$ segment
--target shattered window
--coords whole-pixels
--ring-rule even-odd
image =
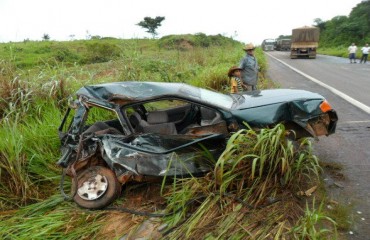
[[[165,110],[182,106],[187,105],[188,105],[188,103],[180,100],[159,100],[161,101],[157,101],[144,104],[145,109],[149,112],[154,111]]]
[[[111,110],[98,107],[91,107],[89,110],[89,111],[85,124],[85,126],[90,126],[98,122],[106,122],[104,123],[114,122],[119,125],[120,125],[120,122],[115,112]]]
[[[193,104],[188,102],[176,99],[166,99],[164,100],[158,100],[135,105],[123,109],[130,122],[132,127],[140,129],[146,124],[142,122],[142,120],[146,121],[150,124],[155,124],[170,123],[177,124],[177,128],[181,129],[183,124],[191,124],[187,122],[193,119],[192,114],[189,114],[193,108]],[[190,118],[190,120],[186,119]],[[168,127],[171,128],[171,126]]]

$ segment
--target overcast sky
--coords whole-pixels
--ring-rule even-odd
[[[160,37],[171,34],[204,33],[208,35],[221,34],[228,37],[232,37],[245,43],[251,42],[259,45],[265,38],[276,38],[280,35],[290,35],[292,28],[300,27],[306,25],[312,25],[315,18],[320,18],[325,21],[339,15],[344,15],[348,16],[350,12],[361,0],[230,0],[226,1],[212,0],[76,0],[0,0],[0,42],[31,40],[42,40],[43,34],[48,34],[52,40],[71,40],[71,35],[75,35],[74,39],[85,39],[87,35],[98,35],[104,37],[131,38],[151,37],[144,29],[136,25],[147,16],[151,17],[164,16],[165,19],[157,30]]]

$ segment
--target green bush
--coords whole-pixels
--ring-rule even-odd
[[[43,45],[45,46],[41,46],[34,49],[34,53],[38,54],[42,54],[49,53],[53,50],[52,49],[50,45]]]
[[[95,41],[91,42],[86,42],[86,48],[87,52],[84,61],[83,59],[83,63],[95,63],[106,62],[120,56],[121,50],[118,46],[112,43],[106,42]]]
[[[57,61],[62,62],[73,63],[82,61],[81,60],[81,56],[77,54],[70,49],[66,47],[61,46],[54,49],[53,54],[53,56]]]
[[[240,44],[240,43],[230,38],[219,35],[221,34],[208,36],[203,33],[198,33],[194,35],[187,34],[189,35],[170,35],[162,37],[158,42],[159,47],[167,49],[188,50],[194,47],[200,47],[205,48],[203,47],[220,46],[234,46]]]

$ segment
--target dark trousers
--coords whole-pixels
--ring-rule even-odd
[[[356,64],[356,58],[355,53],[351,53],[350,52],[349,57],[351,64],[353,59]]]
[[[364,60],[364,63],[366,63],[368,55],[369,54],[363,54],[361,58],[360,62],[361,64]]]

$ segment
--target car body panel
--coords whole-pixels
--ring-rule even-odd
[[[75,171],[83,169],[92,164],[105,164],[115,171],[117,177],[121,183],[126,182],[134,176],[174,176],[188,174],[199,174],[209,170],[211,165],[208,160],[217,158],[224,149],[226,141],[229,135],[246,126],[261,128],[284,122],[287,128],[298,132],[297,138],[308,136],[315,137],[334,133],[338,117],[333,109],[323,112],[320,106],[326,100],[321,95],[303,90],[280,89],[245,92],[238,94],[224,94],[180,83],[134,82],[116,82],[83,87],[77,91],[77,98],[71,106],[74,110],[74,115],[70,123],[65,116],[59,129],[59,134],[62,145],[62,156],[57,163],[64,168],[68,168],[70,176]],[[143,120],[147,124],[149,114],[144,106],[148,103],[154,103],[159,100],[182,101],[186,104],[156,111],[159,115],[163,114],[167,115],[165,126],[174,126],[177,133],[169,134],[139,131],[130,119],[133,110],[146,110],[142,114]],[[90,126],[85,123],[92,108],[100,108],[115,113],[117,119],[113,121],[97,122]],[[203,113],[209,111],[217,117],[205,120]],[[159,128],[159,125],[153,125],[153,129]],[[71,114],[69,109],[66,115]]]
[[[310,118],[323,114],[318,106],[322,103],[322,99],[311,99],[309,100],[297,100],[281,102],[272,103],[246,108],[234,110],[232,112],[233,116],[241,120],[245,121],[249,124],[253,126],[263,126],[279,122],[286,121],[292,121],[302,126],[305,126]]]
[[[101,140],[101,144],[104,153],[103,157],[110,167],[116,171],[117,176],[123,175],[128,171],[136,175],[153,176],[168,176],[198,174],[208,172],[215,163],[205,157],[201,148],[198,144],[204,143],[210,148],[210,142],[219,143],[210,149],[214,154],[219,155],[224,147],[222,143],[224,137],[217,135],[209,135],[199,139],[189,135],[185,136],[169,135],[165,137],[157,134],[146,134],[133,137],[126,143],[124,136],[108,135],[102,136]]]
[[[233,108],[241,110],[241,109],[254,108],[272,104],[283,103],[293,101],[297,102],[298,101],[313,100],[317,99],[318,100],[322,100],[323,98],[322,96],[316,93],[311,92],[303,90],[289,89],[270,89],[268,90],[258,90],[249,92],[245,92],[241,93],[244,99],[237,102],[239,103]]]

